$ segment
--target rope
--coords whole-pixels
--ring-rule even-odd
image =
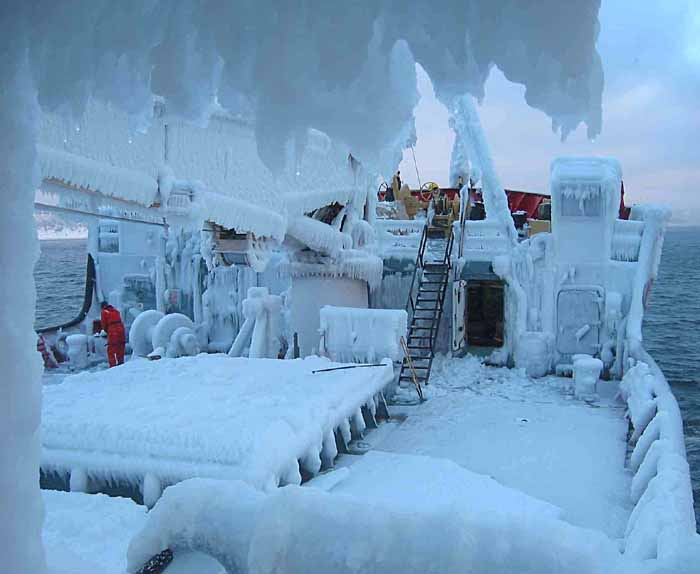
[[[411,149],[415,168],[417,176],[419,190],[422,186],[418,168],[415,154],[414,147],[415,146],[411,145]]]
[[[368,367],[381,367],[387,365],[384,363],[377,363],[375,364],[364,364],[350,365],[338,367],[322,369],[312,370],[311,373],[314,374],[323,372],[327,372],[341,370]]]
[[[405,338],[401,336],[400,341],[404,351],[406,360],[411,372],[413,381],[415,387],[420,400],[422,403],[424,400],[424,396],[417,375],[413,366],[410,354]]]

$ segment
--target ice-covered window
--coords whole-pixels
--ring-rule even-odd
[[[98,229],[98,251],[101,253],[119,253],[119,224],[116,222],[100,222]]]
[[[561,215],[569,217],[596,217],[602,215],[602,195],[599,189],[594,190],[577,190],[579,193],[571,193],[563,192],[561,198]]]

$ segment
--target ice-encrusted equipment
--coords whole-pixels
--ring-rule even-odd
[[[435,352],[435,347],[449,281],[450,261],[453,243],[453,234],[451,226],[439,227],[428,222],[423,230],[406,307],[410,320],[407,337],[406,354],[402,362],[399,378],[399,386],[404,382],[413,383],[418,388],[428,382]]]

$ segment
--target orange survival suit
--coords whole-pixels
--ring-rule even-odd
[[[109,366],[112,367],[124,363],[125,345],[126,342],[124,326],[119,311],[108,304],[103,306],[101,314],[101,327],[107,334],[107,350]]]

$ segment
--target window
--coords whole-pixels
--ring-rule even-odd
[[[119,253],[119,224],[116,222],[100,222],[98,226],[98,251],[101,253]]]
[[[569,217],[598,217],[602,215],[603,211],[603,195],[599,185],[582,187],[578,186],[570,190],[565,189],[561,195],[561,215]]]

